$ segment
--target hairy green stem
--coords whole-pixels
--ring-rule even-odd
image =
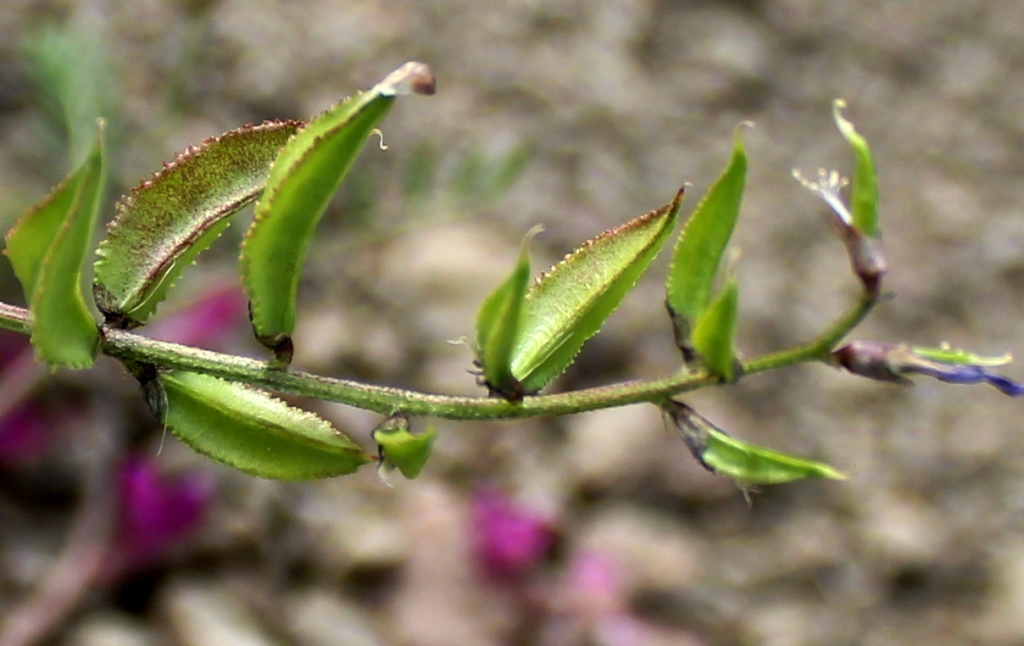
[[[102,326],[101,352],[121,360],[207,374],[276,391],[341,403],[383,414],[401,412],[411,416],[424,416],[460,420],[494,420],[571,414],[646,402],[660,403],[675,395],[716,384],[717,379],[703,371],[687,371],[661,379],[633,381],[557,394],[525,397],[519,404],[489,397],[453,397],[372,385],[301,372],[269,369],[265,362],[155,340],[123,330]],[[875,299],[866,296],[816,338],[804,344],[743,362],[741,375],[748,375],[815,360],[826,360],[834,346],[862,320],[875,304]],[[0,328],[27,334],[31,331],[29,311],[0,302]]]

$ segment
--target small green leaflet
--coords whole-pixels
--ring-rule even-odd
[[[810,478],[820,478],[844,480],[847,476],[829,465],[792,456],[739,440],[727,434],[687,405],[672,400],[665,410],[695,458],[710,471],[733,478],[742,484],[777,484]]]
[[[249,298],[252,322],[256,338],[275,353],[273,366],[286,367],[290,361],[298,284],[307,246],[322,215],[368,138],[390,109],[396,95],[407,93],[430,94],[434,93],[434,79],[428,67],[422,63],[410,62],[397,69],[375,86],[344,101],[316,118],[288,142],[274,161],[265,191],[255,207],[254,220],[245,237],[241,257],[242,279]]]
[[[183,441],[195,450],[217,461],[259,477],[286,480],[300,480],[330,477],[352,473],[360,466],[373,461],[372,457],[323,419],[311,413],[291,406],[261,390],[197,373],[175,371],[159,376],[166,396],[165,424]]]
[[[524,394],[522,386],[512,373],[511,365],[512,351],[518,336],[522,309],[530,281],[530,268],[529,245],[533,237],[542,229],[538,226],[529,231],[523,241],[519,259],[511,275],[487,297],[481,306],[476,321],[479,361],[485,382],[491,391],[511,401],[520,400]]]
[[[741,137],[742,129],[751,125],[745,122],[736,128],[732,153],[727,166],[697,206],[687,221],[676,243],[668,278],[666,303],[676,327],[676,339],[684,353],[693,326],[707,307],[720,263],[737,221],[745,185],[747,158]]]
[[[855,168],[851,187],[850,206],[853,227],[868,238],[876,238],[879,234],[878,210],[879,204],[878,187],[875,169],[870,149],[865,139],[855,129],[852,123],[842,116],[841,111],[847,104],[841,99],[835,99],[833,106],[833,112],[836,125],[853,150],[855,157]]]
[[[295,121],[277,121],[237,129],[207,140],[197,147],[191,147],[125,197],[117,207],[118,214],[108,227],[108,235],[98,248],[93,291],[97,306],[111,324],[129,328],[146,323],[181,272],[228,226],[228,218],[256,198],[264,188],[271,163],[285,143],[303,124]]]
[[[523,304],[517,340],[512,351],[511,372],[527,393],[537,392],[565,370],[576,357],[585,341],[597,333],[610,314],[615,310],[655,257],[674,228],[683,196],[681,189],[671,203],[602,234],[587,242],[538,279],[529,291]]]
[[[31,340],[37,357],[52,367],[86,368],[92,366],[99,340],[97,324],[86,303],[82,285],[82,266],[91,247],[92,237],[106,181],[103,138],[103,121],[100,120],[92,149],[83,164],[63,181],[47,198],[24,214],[6,236],[6,252],[21,284],[32,315]]]
[[[694,350],[700,355],[708,372],[717,376],[728,383],[734,381],[736,361],[735,345],[738,311],[738,286],[735,276],[729,276],[725,286],[700,316],[694,328],[692,342]]]
[[[379,470],[381,477],[386,479],[388,473],[397,469],[408,479],[416,479],[429,457],[437,434],[432,427],[417,436],[410,432],[408,418],[399,413],[389,417],[373,431],[372,438],[379,446]]]

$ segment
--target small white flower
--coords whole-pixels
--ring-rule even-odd
[[[853,227],[853,218],[848,208],[840,196],[840,190],[849,184],[848,179],[841,176],[836,170],[828,171],[822,168],[818,170],[818,182],[806,179],[798,169],[793,169],[792,174],[804,187],[820,196],[836,214],[842,223],[849,227]]]

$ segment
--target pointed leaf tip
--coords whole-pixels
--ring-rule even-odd
[[[538,224],[528,232],[522,242],[519,259],[510,276],[483,301],[477,316],[477,348],[484,381],[490,391],[510,401],[521,401],[524,395],[522,384],[513,375],[511,365],[513,347],[518,337],[523,305],[530,282],[530,264],[529,247],[532,240],[543,228]]]
[[[677,342],[686,357],[690,359],[689,338],[695,324],[710,302],[712,290],[720,263],[737,222],[745,186],[747,158],[742,139],[742,132],[753,125],[749,122],[743,122],[734,129],[733,149],[726,167],[698,204],[686,222],[675,246],[667,284],[666,304],[672,316]]]
[[[512,351],[511,372],[521,383],[526,394],[538,391],[569,367],[585,341],[598,332],[609,315],[615,310],[655,257],[674,228],[683,195],[681,189],[671,203],[587,241],[536,281],[527,294],[515,346]]]
[[[838,129],[852,148],[855,158],[855,168],[851,185],[850,208],[853,226],[862,234],[871,238],[879,237],[879,202],[877,178],[871,151],[865,138],[857,132],[853,124],[842,115],[842,110],[846,108],[846,102],[838,97],[833,104],[833,116]]]

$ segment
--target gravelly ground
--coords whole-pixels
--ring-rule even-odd
[[[522,233],[538,222],[547,228],[534,247],[538,265],[553,261],[584,239],[668,201],[683,181],[699,196],[720,171],[738,121],[757,123],[745,136],[752,162],[743,216],[735,237],[742,299],[741,345],[751,355],[809,339],[856,296],[856,284],[818,202],[790,178],[790,168],[847,167],[849,154],[831,122],[831,99],[845,97],[849,116],[875,146],[894,294],[860,330],[860,336],[934,344],[943,341],[993,354],[1024,348],[1024,217],[1024,116],[1024,4],[1010,0],[839,2],[804,0],[537,2],[383,1],[41,2],[6,0],[0,8],[0,212],[10,219],[59,179],[64,170],[18,48],[35,25],[80,20],[113,62],[115,179],[121,191],[190,143],[249,121],[312,115],[408,59],[426,60],[439,78],[438,96],[398,104],[385,125],[386,152],[368,147],[351,188],[328,215],[304,277],[297,363],[302,369],[433,391],[476,394],[468,349],[445,342],[470,333],[477,304],[512,265]],[[495,644],[506,643],[711,644],[1014,644],[1024,639],[1024,473],[1019,404],[990,389],[923,383],[912,389],[860,381],[820,366],[803,366],[687,398],[708,417],[739,437],[835,463],[853,474],[849,483],[810,482],[764,489],[748,504],[730,482],[703,473],[651,408],[635,407],[558,420],[491,424],[441,423],[437,454],[419,480],[385,487],[371,471],[331,482],[281,486],[210,466],[169,438],[157,460],[168,469],[203,468],[217,481],[214,507],[198,535],[146,571],[87,589],[53,639],[66,644]],[[155,454],[161,438],[114,365],[103,363],[87,376],[60,373],[37,386],[52,407],[82,407],[56,451],[28,466],[0,467],[0,607],[7,618],[51,567],[66,540],[102,433]],[[563,389],[669,373],[677,361],[663,312],[659,264],[556,388]],[[558,529],[558,548],[541,570],[516,588],[483,580],[468,552],[470,494],[486,485],[500,488]],[[634,621],[602,642],[581,636],[580,592],[567,573],[582,554],[597,554],[618,566],[619,594],[605,605]],[[523,144],[533,161],[501,200],[454,199],[447,178],[470,153],[497,159]],[[404,200],[398,186],[411,158],[428,148],[437,154],[439,189],[419,201]],[[184,280],[185,295],[230,276],[234,235]],[[337,405],[312,406],[364,441],[376,419]],[[252,353],[242,325],[227,347]]]

